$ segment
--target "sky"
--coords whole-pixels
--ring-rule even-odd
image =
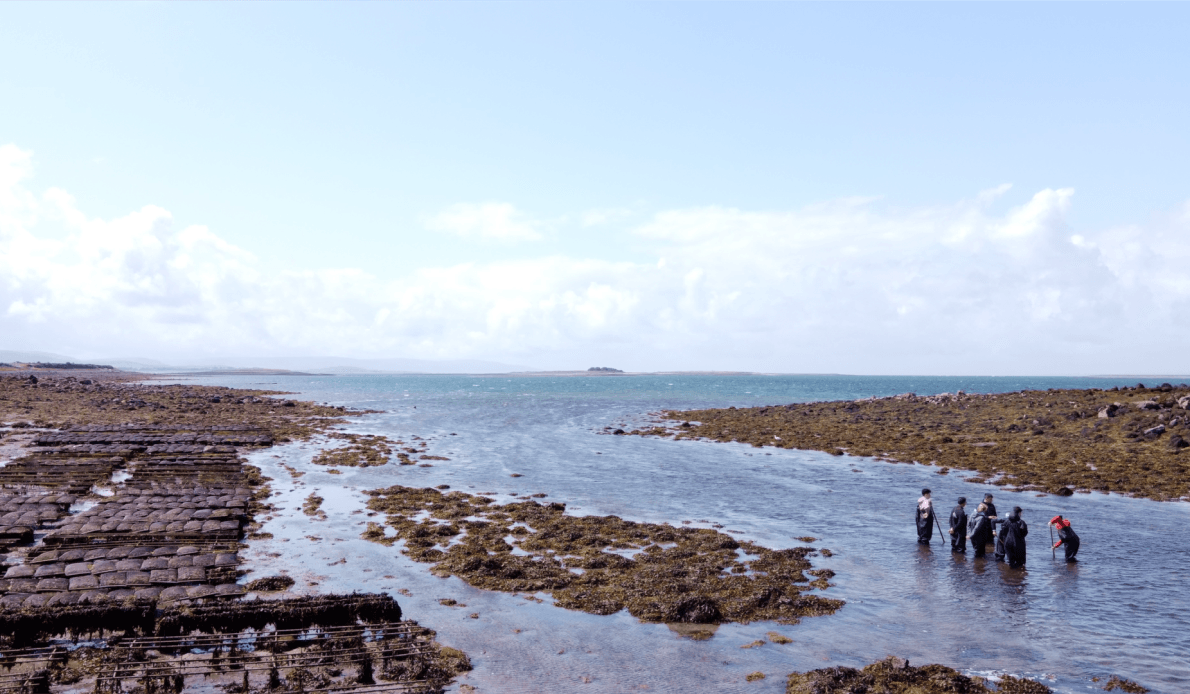
[[[1190,337],[1190,52],[1184,40],[1190,9],[1186,3],[416,3],[14,3],[0,7],[0,349],[172,361],[333,355],[356,358],[484,359],[548,369],[707,370],[889,374],[1184,374]]]

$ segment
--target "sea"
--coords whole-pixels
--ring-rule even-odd
[[[234,376],[172,377],[176,382],[281,390],[303,399],[377,411],[349,419],[344,431],[427,440],[433,467],[343,468],[339,476],[310,463],[324,443],[294,441],[251,455],[272,479],[278,513],[262,529],[275,537],[248,543],[249,579],[287,572],[299,593],[386,592],[399,601],[406,617],[436,630],[439,642],[466,651],[474,667],[448,689],[469,685],[481,693],[514,692],[782,692],[790,672],[837,666],[858,667],[893,654],[918,665],[939,663],[990,679],[1008,674],[1038,679],[1059,692],[1095,692],[1113,675],[1135,680],[1156,693],[1190,693],[1190,549],[1182,534],[1190,523],[1190,502],[1159,502],[1101,493],[1056,497],[967,482],[962,470],[943,475],[929,466],[738,444],[607,435],[605,427],[629,429],[649,423],[663,410],[851,399],[915,392],[920,395],[1136,385],[1136,378],[884,377],[816,375],[634,375],[597,377],[473,375]],[[499,500],[536,492],[567,505],[568,513],[618,516],[627,520],[707,527],[716,523],[735,536],[773,548],[804,546],[798,537],[811,536],[833,555],[812,560],[837,574],[822,595],[847,601],[837,613],[786,626],[770,622],[721,625],[710,640],[694,641],[663,624],[643,624],[625,612],[602,617],[555,607],[547,594],[515,595],[472,588],[456,577],[439,578],[391,548],[359,539],[368,519],[364,490],[399,484],[495,494]],[[912,512],[922,487],[930,487],[944,517],[959,495],[975,501],[990,491],[1002,512],[1019,504],[1030,529],[1028,562],[1024,571],[954,553],[937,537],[929,547],[917,545]],[[1051,558],[1046,520],[1059,513],[1071,519],[1082,541],[1078,564]],[[299,508],[312,492],[324,498],[325,521],[305,516]],[[780,633],[792,643],[773,643],[768,633]]]

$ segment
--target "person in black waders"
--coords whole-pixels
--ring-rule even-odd
[[[976,514],[972,515],[968,523],[968,530],[975,558],[982,558],[986,556],[987,545],[993,538],[993,526],[986,513],[987,509],[986,504],[980,503],[976,510]]]
[[[931,497],[931,492],[928,488],[922,489],[922,496],[918,499],[917,506],[915,513],[918,538],[918,544],[929,544],[932,537],[933,526],[936,522]]]
[[[1073,562],[1077,561],[1076,556],[1079,550],[1080,540],[1078,535],[1073,531],[1069,519],[1064,519],[1061,515],[1057,515],[1048,523],[1057,529],[1059,539],[1052,547],[1064,546],[1065,556],[1066,562]]]
[[[951,537],[952,553],[965,553],[966,547],[968,517],[965,511],[966,500],[965,497],[959,497],[956,506],[952,511],[950,515],[950,526],[949,533]]]
[[[983,504],[986,508],[986,516],[990,518],[996,518],[997,516],[996,508],[993,502],[993,495],[989,493],[984,496]]]
[[[1004,548],[1005,556],[1011,568],[1022,568],[1026,562],[1026,545],[1025,538],[1028,533],[1028,526],[1021,517],[1022,509],[1017,505],[1009,516],[1002,524],[998,536]]]

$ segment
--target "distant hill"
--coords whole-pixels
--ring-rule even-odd
[[[40,362],[43,363],[55,363],[77,362],[85,361],[70,356],[53,353],[30,351],[22,351],[0,350],[0,362],[13,363],[13,362],[30,363]],[[103,363],[108,364],[112,362],[104,361]]]

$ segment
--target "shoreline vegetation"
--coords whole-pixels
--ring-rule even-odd
[[[239,554],[248,538],[267,539],[256,517],[272,512],[270,480],[240,456],[248,451],[323,434],[364,412],[281,398],[277,391],[142,383],[151,376],[101,369],[71,368],[0,373],[0,502],[0,555],[4,562],[0,588],[0,690],[43,692],[74,690],[180,693],[189,684],[235,692],[334,690],[437,692],[470,666],[466,654],[437,643],[434,631],[404,619],[394,598],[383,594],[293,596],[290,577],[275,576],[239,583],[254,567],[244,566]],[[310,498],[305,512],[318,516],[320,499]]]
[[[931,396],[909,394],[849,401],[798,403],[788,405],[662,412],[663,426],[609,433],[746,443],[758,447],[816,450],[840,456],[849,455],[871,457],[891,463],[916,463],[936,466],[940,475],[959,470],[977,473],[966,480],[1061,496],[1094,491],[1118,493],[1160,501],[1190,500],[1190,386],[1165,384],[1155,387],[1137,386],[1107,389],[1024,391],[994,394],[947,393]]]

